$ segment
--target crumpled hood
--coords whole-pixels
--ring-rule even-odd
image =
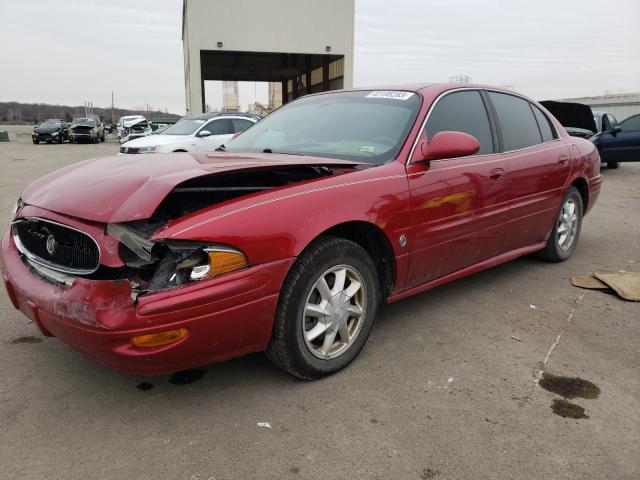
[[[51,173],[31,183],[22,194],[22,199],[25,203],[65,215],[101,223],[116,223],[149,218],[163,200],[176,185],[193,178],[232,172],[290,166],[335,166],[358,165],[358,162],[321,158],[271,154],[239,154],[222,153],[194,154],[184,153],[136,155],[134,160],[129,156],[114,156],[98,158],[77,163]]]
[[[72,124],[69,128],[73,130],[74,130],[77,128],[85,128],[92,129],[96,128],[96,125],[75,124]]]
[[[123,126],[129,128],[140,123],[145,122],[146,122],[146,118],[134,118],[136,119],[123,120]]]

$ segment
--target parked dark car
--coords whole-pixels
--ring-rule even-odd
[[[608,168],[614,169],[619,167],[620,162],[640,161],[640,114],[636,114],[624,120],[616,125],[609,125],[609,129],[595,135],[592,139],[600,154],[602,161],[606,163]]]
[[[568,102],[548,101],[539,102],[560,122],[570,136],[588,139],[598,132],[593,113],[590,106],[583,104]]]
[[[42,141],[49,143],[62,143],[69,138],[68,135],[68,124],[58,119],[49,119],[41,123],[35,127],[32,133],[32,139],[34,144],[38,144]]]
[[[85,117],[74,119],[69,129],[70,143],[77,143],[84,142],[97,143],[100,141],[105,142],[105,134],[104,127],[101,121],[98,117],[93,118]]]

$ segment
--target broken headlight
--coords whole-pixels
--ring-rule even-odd
[[[157,290],[179,286],[196,281],[215,277],[247,267],[248,263],[246,256],[238,250],[225,246],[212,245],[208,246],[196,246],[192,244],[180,242],[168,242],[164,244],[166,252],[162,258],[157,264],[153,276],[149,282],[149,290]]]

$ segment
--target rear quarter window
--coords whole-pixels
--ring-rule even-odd
[[[558,138],[556,132],[547,116],[536,106],[532,104],[531,107],[538,123],[543,142],[548,142]]]
[[[494,92],[488,92],[495,109],[502,136],[504,149],[506,151],[521,149],[536,145],[542,143],[542,137],[536,119],[528,101],[513,95],[505,94]]]

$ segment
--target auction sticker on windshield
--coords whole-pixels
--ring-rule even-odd
[[[400,100],[406,100],[412,97],[414,94],[413,92],[399,91],[374,91],[370,93],[364,98],[386,98]]]

